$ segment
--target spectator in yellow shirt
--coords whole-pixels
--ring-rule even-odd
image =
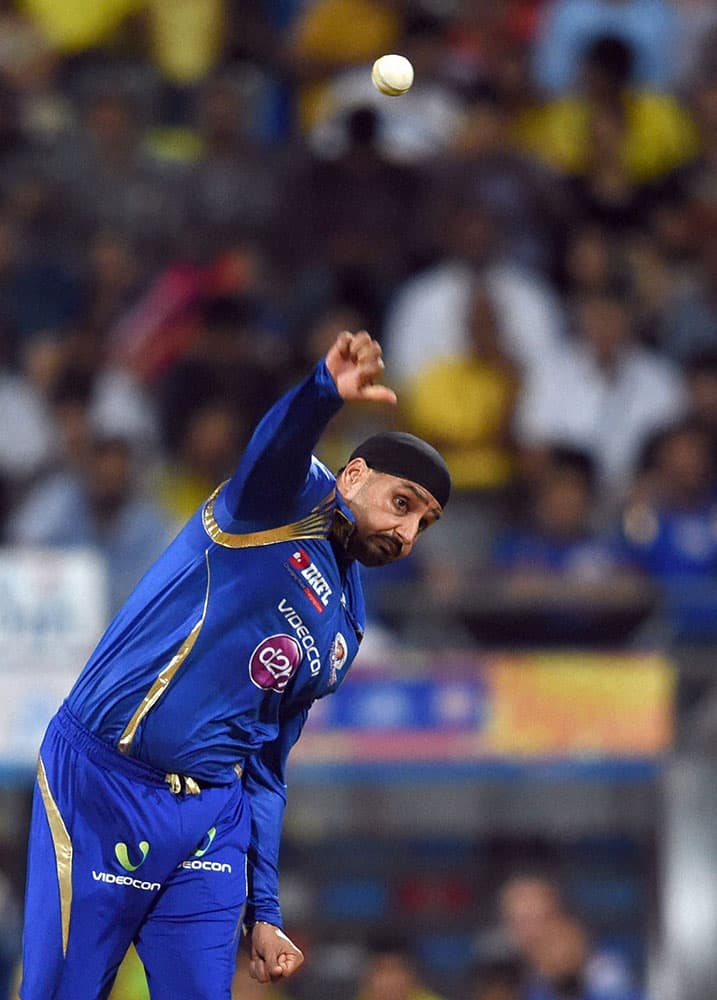
[[[294,24],[287,55],[293,74],[302,85],[299,92],[299,114],[302,125],[307,129],[314,123],[325,85],[335,73],[350,66],[371,62],[380,55],[393,50],[401,34],[403,0],[317,0],[313,3],[306,4]]]
[[[590,174],[607,145],[614,174],[613,180],[603,169],[604,183],[618,183],[621,173],[627,181],[642,183],[658,179],[698,156],[699,142],[696,127],[688,111],[671,95],[650,90],[634,89],[631,85],[634,55],[629,46],[619,38],[602,37],[588,47],[582,61],[583,92],[552,101],[521,113],[514,122],[514,136],[518,145],[563,174],[575,176]]]
[[[368,960],[357,1000],[443,1000],[440,996],[429,991],[421,982],[417,972],[406,950],[400,943],[385,941],[374,947]]]
[[[429,363],[403,390],[402,397],[408,429],[439,446],[448,464],[456,491],[498,490],[509,484],[513,469],[510,428],[519,386],[518,369],[501,344],[496,314],[487,291],[478,285],[470,309],[470,346],[468,352],[440,357]]]

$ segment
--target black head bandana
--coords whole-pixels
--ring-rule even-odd
[[[349,461],[358,457],[363,458],[367,465],[374,470],[414,482],[428,490],[443,508],[449,499],[451,484],[450,474],[445,462],[436,449],[418,437],[405,432],[383,432],[368,438],[355,449],[350,456]]]

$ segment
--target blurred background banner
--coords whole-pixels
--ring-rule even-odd
[[[411,667],[400,661],[360,668],[347,680],[345,697],[322,701],[314,707],[304,736],[291,758],[297,764],[405,763],[435,765],[514,760],[532,763],[549,759],[578,763],[661,758],[672,743],[674,672],[668,660],[660,655],[563,653],[471,654],[426,658],[414,653]]]
[[[23,774],[35,766],[39,746],[47,723],[66,694],[91,650],[106,619],[107,609],[105,565],[101,557],[91,550],[70,551],[6,549],[0,552],[0,645],[2,652],[0,714],[0,774],[10,776],[15,769]]]

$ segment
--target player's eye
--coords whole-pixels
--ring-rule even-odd
[[[406,498],[401,495],[394,497],[394,503],[402,512],[408,510],[408,502]]]

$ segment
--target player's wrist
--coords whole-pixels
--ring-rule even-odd
[[[253,919],[244,921],[243,928],[245,934],[251,934],[256,927],[262,925],[278,929],[283,929],[281,924],[276,922],[277,921],[262,919]]]

